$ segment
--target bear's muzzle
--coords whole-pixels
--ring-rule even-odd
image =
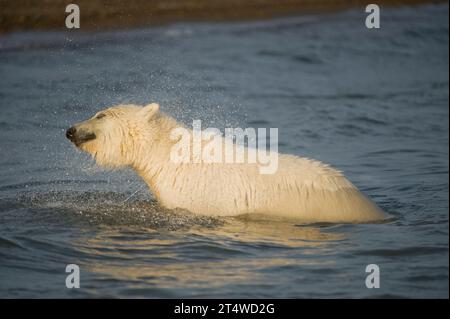
[[[70,127],[66,132],[66,137],[77,146],[78,146],[88,141],[92,140],[96,138],[96,134],[88,132],[84,132],[83,130],[78,130],[74,127]]]

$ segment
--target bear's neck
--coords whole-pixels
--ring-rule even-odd
[[[176,141],[170,139],[170,135],[173,130],[178,127],[183,127],[185,126],[171,117],[163,113],[159,112],[150,123],[151,131],[149,131],[149,136],[139,141],[137,145],[136,155],[132,162],[131,166],[144,180],[153,190],[156,183],[157,178],[168,164],[169,163],[171,150]]]

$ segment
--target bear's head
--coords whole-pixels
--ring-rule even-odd
[[[66,137],[78,148],[92,155],[99,165],[112,168],[116,168],[131,165],[142,148],[143,143],[149,143],[157,132],[152,127],[149,122],[156,117],[159,107],[157,103],[153,103],[143,107],[132,105],[121,105],[109,108],[99,112],[89,119],[83,122],[74,125],[66,131]]]

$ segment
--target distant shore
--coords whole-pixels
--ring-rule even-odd
[[[0,33],[22,30],[65,30],[65,7],[72,2],[80,7],[81,17],[81,30],[96,30],[138,27],[164,24],[183,21],[229,21],[263,19],[280,16],[325,12],[341,10],[359,7],[363,8],[370,3],[376,3],[381,6],[404,5],[414,5],[428,3],[440,3],[444,1],[432,0],[379,0],[375,1],[349,0],[221,0],[110,0],[16,0],[12,1],[0,0]]]

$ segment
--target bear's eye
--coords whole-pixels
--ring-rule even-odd
[[[98,114],[98,116],[97,114],[96,119],[100,119],[106,116],[106,114],[102,113]]]

